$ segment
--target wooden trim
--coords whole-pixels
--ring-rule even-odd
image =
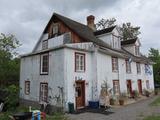
[[[40,82],[39,91],[39,102],[41,102],[41,86],[42,84],[46,84],[47,86],[47,88],[48,88],[48,83],[46,82]],[[43,102],[47,102],[48,101],[48,96],[47,99],[47,100]],[[48,89],[47,89],[47,97],[48,95]]]
[[[44,52],[46,53],[40,54],[40,67],[39,72],[40,70],[40,75],[48,75],[49,73],[49,52]],[[48,56],[48,72],[46,73],[42,73],[42,69],[41,71],[42,67],[42,56],[44,55],[47,54]]]
[[[86,96],[85,98],[86,94],[85,87],[85,80],[79,80],[74,82],[77,84],[78,83],[82,83],[83,89],[82,93],[83,91],[83,102],[84,108],[86,106],[85,103]],[[78,108],[77,105],[76,97],[75,95],[75,100],[76,110]],[[75,91],[76,93],[76,89],[75,87]]]
[[[30,93],[30,81],[28,80],[26,81],[25,82],[25,88],[24,90],[25,92],[24,91],[25,95],[29,95]],[[27,83],[29,83],[29,93],[26,92],[27,87],[26,86]]]
[[[74,60],[75,66],[75,72],[85,72],[86,70],[86,57],[85,53],[77,52],[75,52],[74,56],[75,62]],[[76,68],[76,55],[79,54],[84,56],[84,71],[77,71]]]
[[[130,87],[130,91],[129,91],[132,98],[133,94],[132,84],[132,80],[131,79],[127,79],[126,82],[127,82],[126,85],[129,83],[131,86]],[[128,90],[128,85],[127,88]]]
[[[143,91],[141,90],[143,90],[142,87],[142,80],[140,79],[137,80],[138,86],[138,90],[141,95]],[[139,85],[140,85],[140,86],[139,87]]]
[[[120,84],[119,80],[113,80],[113,90],[114,88],[115,82],[118,82],[119,86],[119,96],[120,94]],[[114,92],[114,94],[115,94],[115,93]]]
[[[118,57],[115,57],[111,56],[111,62],[112,68],[112,72],[118,72],[119,70]],[[117,63],[117,70],[114,70],[113,63],[113,59],[116,59]]]

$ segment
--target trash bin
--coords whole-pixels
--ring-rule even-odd
[[[73,113],[74,111],[74,103],[69,102],[68,105],[68,107],[69,113]]]

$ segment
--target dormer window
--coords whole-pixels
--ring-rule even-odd
[[[139,56],[140,54],[139,50],[139,46],[135,46],[135,55]]]
[[[48,40],[44,40],[42,43],[42,50],[49,48],[48,47]]]

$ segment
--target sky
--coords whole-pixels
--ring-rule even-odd
[[[95,23],[99,21],[100,19],[105,18],[103,19],[113,18],[113,17],[117,19],[117,24],[121,24],[125,22],[130,22],[134,26],[140,26],[141,35],[139,37],[142,45],[141,49],[142,53],[147,55],[148,51],[151,47],[158,49],[160,48],[160,14],[160,0],[0,0],[0,33],[11,34],[15,35],[22,45],[18,50],[20,54],[30,53],[38,40],[50,18],[54,12],[65,16],[82,23],[86,25],[86,17],[89,15],[95,15]]]

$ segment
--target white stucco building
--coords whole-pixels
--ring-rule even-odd
[[[99,96],[102,84],[106,81],[113,90],[113,95],[120,95],[120,93],[127,93],[132,96],[132,90],[137,90],[141,95],[143,90],[143,89],[147,89],[154,90],[153,70],[151,61],[140,53],[140,47],[141,45],[139,39],[132,39],[125,41],[122,40],[119,32],[116,26],[97,31],[95,31],[94,24],[94,16],[87,16],[87,25],[82,24],[65,17],[58,14],[54,13],[43,32],[39,40],[31,53],[21,56],[21,62],[20,85],[21,88],[20,93],[20,97],[23,102],[28,102],[36,104],[47,102],[54,106],[59,107],[63,107],[67,111],[67,104],[70,102],[74,103],[76,109],[83,107],[88,105],[88,101],[94,101],[99,100]]]

